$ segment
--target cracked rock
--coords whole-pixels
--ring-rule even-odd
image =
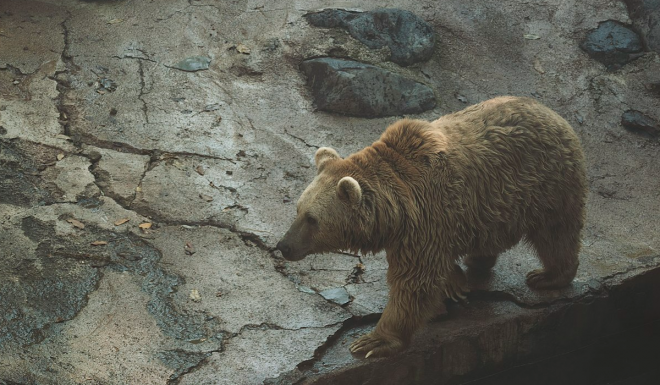
[[[333,288],[324,290],[318,293],[327,300],[337,304],[341,306],[348,304],[350,301],[350,297],[348,293],[344,287],[337,288]]]
[[[260,248],[247,246],[239,236],[227,230],[206,226],[201,226],[193,232],[176,227],[162,227],[155,236],[154,246],[163,251],[163,262],[178,276],[186,277],[186,282],[181,284],[175,297],[186,303],[191,289],[196,289],[204,301],[195,304],[196,309],[204,309],[207,314],[222,314],[221,326],[229,333],[239,333],[244,326],[266,324],[288,329],[318,328],[344,321],[351,316],[345,310],[314,295],[310,295],[297,290],[294,283],[282,277],[272,266],[272,260],[268,253]],[[194,258],[187,257],[180,249],[180,245],[187,241],[193,243],[197,251]],[[246,293],[249,293],[249,306],[246,306]],[[222,293],[220,297],[215,296],[218,292]]]
[[[329,327],[294,330],[277,330],[258,328],[249,328],[227,342],[224,353],[214,353],[207,359],[207,363],[181,378],[180,385],[199,384],[206,384],[249,385],[263,383],[266,378],[273,377],[295,368],[298,363],[312,358],[317,347],[323,344],[327,339],[339,329],[339,325]]]
[[[390,49],[391,55],[390,60],[402,66],[407,66],[417,62],[429,60],[433,53],[435,42],[435,35],[431,26],[426,22],[411,12],[398,9],[380,9],[368,12],[354,12],[338,9],[327,9],[320,12],[306,15],[307,20],[313,25],[319,27],[334,28],[339,27],[345,29],[355,38],[371,49],[379,49],[386,46]]]
[[[89,160],[84,157],[71,155],[65,157],[57,162],[54,166],[49,168],[42,173],[43,177],[47,180],[52,180],[59,190],[66,192],[62,198],[70,202],[76,202],[79,200],[99,195],[99,189],[94,183],[94,177],[89,171]]]
[[[64,194],[52,181],[46,180],[40,175],[40,171],[53,164],[56,158],[57,150],[42,146],[15,141],[0,141],[0,204],[10,204],[22,206],[29,206],[51,204],[61,200]]]
[[[307,83],[311,88],[317,108],[321,110],[354,116],[367,117],[377,117],[419,113],[433,108],[437,105],[433,92],[428,86],[375,66],[349,60],[329,58],[319,58],[302,61],[300,67],[307,77]]]
[[[633,110],[626,110],[621,117],[621,123],[625,129],[632,132],[645,134],[654,137],[660,136],[660,123],[639,111]]]
[[[59,247],[59,242],[55,241],[55,232],[53,223],[46,223],[33,217],[27,217],[22,220],[20,231],[0,231],[0,242],[3,246],[3,258],[0,258],[0,345],[5,346],[34,344],[47,337],[49,325],[72,319],[86,305],[88,294],[95,290],[96,285],[101,276],[98,270],[89,265],[79,263],[75,258],[53,258],[54,248]]]
[[[194,171],[195,163],[193,159],[170,159],[159,164],[147,172],[142,180],[141,191],[137,192],[133,207],[137,210],[145,210],[160,218],[189,222],[200,221],[215,221],[225,223],[232,223],[239,217],[245,215],[239,210],[225,209],[236,205],[236,193],[226,189],[214,187],[211,183],[214,175],[210,172],[203,176]],[[200,194],[211,197],[212,201],[200,199]],[[221,183],[216,179],[217,185]],[[230,179],[226,177],[222,179]]]
[[[617,22],[609,20],[601,23],[597,29],[593,30],[581,44],[581,48],[589,54],[593,58],[604,64],[609,68],[623,65],[637,58],[643,49],[642,42],[639,36],[631,29]]]
[[[130,203],[135,196],[136,190],[140,183],[149,161],[149,156],[126,153],[98,148],[94,151],[99,157],[92,168],[92,172],[95,176],[97,185],[103,190],[104,194],[109,196],[124,205]]]
[[[170,376],[170,380],[174,380],[183,374],[186,373],[193,368],[201,364],[205,359],[212,354],[209,352],[194,352],[182,350],[168,350],[159,353],[158,357],[165,365],[174,370],[174,373]]]

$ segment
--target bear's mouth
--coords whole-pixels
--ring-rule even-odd
[[[309,254],[309,250],[296,249],[292,248],[281,241],[277,244],[276,249],[282,253],[283,258],[289,261],[299,261],[305,258]]]

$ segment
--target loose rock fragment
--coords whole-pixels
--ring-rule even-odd
[[[63,153],[59,153],[57,156],[57,160],[59,161],[63,159],[65,156],[65,154]]]
[[[152,223],[144,222],[146,223],[141,223],[138,227],[143,230],[150,229],[152,227]]]
[[[108,92],[113,92],[117,89],[117,85],[112,79],[106,78],[101,78],[98,82],[98,86],[96,92],[102,94],[104,94]]]
[[[338,288],[333,288],[329,289],[319,292],[320,295],[327,300],[337,304],[341,306],[350,303],[350,297],[348,293],[344,287],[340,287]]]
[[[212,58],[205,56],[193,56],[182,60],[171,67],[181,70],[189,72],[193,72],[201,70],[205,70],[208,69]]]
[[[302,285],[297,285],[297,289],[300,291],[304,293],[311,294],[316,294],[316,292],[312,289],[306,286]]]
[[[460,94],[456,94],[456,99],[463,103],[467,103],[468,101],[468,99],[464,96]]]

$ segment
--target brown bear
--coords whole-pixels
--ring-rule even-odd
[[[444,299],[462,297],[466,280],[457,262],[461,257],[469,268],[492,268],[499,254],[524,240],[536,250],[543,268],[527,273],[526,283],[533,289],[559,288],[570,284],[577,271],[581,231],[585,217],[586,184],[584,158],[580,142],[570,125],[556,113],[532,99],[513,97],[498,97],[442,117],[432,122],[405,119],[392,124],[374,144],[344,159],[331,148],[319,148],[315,156],[318,174],[302,194],[297,204],[297,217],[277,247],[287,260],[299,260],[309,254],[345,250],[365,253],[385,250],[389,267],[386,278],[390,289],[389,300],[375,330],[355,341],[349,350],[372,356],[386,356],[406,347],[414,332],[442,308]]]

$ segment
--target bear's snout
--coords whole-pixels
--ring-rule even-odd
[[[291,247],[288,245],[283,243],[283,241],[279,241],[275,248],[280,251],[281,251],[285,259],[289,259],[286,257],[291,254]]]
[[[299,247],[295,247],[295,241],[293,246],[288,240],[286,236],[281,240],[280,240],[276,246],[276,249],[282,253],[283,258],[289,261],[298,261],[304,258],[307,254],[304,249]]]

